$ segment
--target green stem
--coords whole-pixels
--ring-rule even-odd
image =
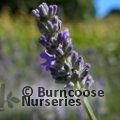
[[[87,112],[90,119],[91,120],[97,120],[91,107],[87,98],[84,97],[83,100],[84,106]],[[81,86],[79,82],[77,80],[77,88],[80,89],[81,89]]]

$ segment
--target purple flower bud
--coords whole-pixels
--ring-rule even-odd
[[[67,52],[71,52],[69,51],[73,50],[73,45],[71,39],[69,39],[69,44],[68,42],[65,47],[64,45],[62,46],[67,48],[64,50]]]
[[[69,41],[69,30],[67,29],[65,29],[60,32],[59,37],[64,43],[68,43]]]
[[[55,61],[50,61],[52,62],[47,61],[45,62],[40,65],[45,66],[46,70],[46,71],[50,70],[52,65],[53,65]]]
[[[83,81],[83,83],[88,89],[94,82],[94,81],[91,75],[87,75]]]
[[[41,52],[40,56],[42,56],[40,57],[48,60],[55,60],[55,56],[50,54],[45,50],[46,51]]]
[[[46,3],[42,3],[42,4],[44,7],[47,13],[48,13],[48,11],[49,9],[47,4]]]
[[[55,71],[51,71],[51,74],[58,77],[66,75],[65,71],[63,70],[53,70]]]
[[[50,5],[49,8],[49,17],[52,17],[54,13],[54,9],[52,5]]]
[[[84,66],[83,68],[84,64],[84,61],[81,55],[80,57],[78,57],[74,64],[73,68],[77,70],[79,70],[80,73],[84,72],[83,71]]]
[[[81,55],[80,58],[79,56],[76,62],[77,63],[79,64],[82,60],[82,59]]]
[[[44,36],[41,36],[39,39],[39,41],[43,46],[48,47],[51,45],[49,43]]]
[[[82,72],[80,78],[82,81],[89,73],[90,72],[86,70]]]
[[[61,26],[62,21],[57,17],[59,16],[54,16],[53,18],[52,16],[51,22],[54,24],[60,24]]]
[[[61,26],[61,21],[59,20],[57,21],[56,22],[56,23],[51,22],[53,21],[47,21],[47,23],[46,24],[50,32],[51,33],[58,32],[60,30]]]
[[[41,17],[46,17],[48,15],[48,11],[46,11],[46,9],[43,4],[41,4],[38,9],[39,9]]]
[[[39,12],[39,10],[37,9],[33,10],[32,9],[32,13],[35,17],[39,18],[40,17]]]
[[[58,43],[58,41],[56,37],[53,37],[49,40],[51,40],[52,44],[54,44]]]
[[[91,65],[89,63],[85,63],[84,65],[84,69],[88,69],[87,70],[91,68]]]
[[[67,90],[74,89],[74,83],[72,82],[68,82],[70,83],[68,83],[63,87]]]
[[[77,61],[78,57],[78,53],[77,52],[73,50],[72,53],[72,58],[71,59],[74,66],[75,61]]]
[[[42,56],[40,57],[46,59],[46,62],[45,62],[41,65],[46,66],[46,70],[49,70],[54,63],[55,62],[55,58],[54,55],[49,54],[46,50],[42,52],[41,52],[40,56]]]
[[[75,63],[75,67],[76,65],[78,69],[80,65],[83,58],[81,56],[79,57],[78,57]]]
[[[58,16],[54,16],[54,18],[53,16],[51,20],[53,24],[58,22],[59,18],[58,20]]]
[[[89,70],[91,66],[90,64],[86,63],[83,65],[83,69],[81,73],[81,77],[79,78],[83,79],[89,74]]]
[[[69,45],[65,51],[64,57],[66,57],[66,58],[70,56],[71,56],[73,48],[73,47],[72,43],[70,47]]]
[[[64,53],[62,49],[63,48],[58,47],[56,50],[56,56],[57,54],[59,58],[60,57],[64,55]]]
[[[53,33],[56,32],[58,32],[59,28],[58,24],[54,24]]]
[[[71,72],[72,66],[68,61],[67,63],[65,63],[64,67],[67,72]]]
[[[61,69],[62,65],[61,63],[55,61],[53,65],[51,67],[52,71],[54,68],[54,70],[59,69]]]
[[[55,15],[56,15],[58,9],[57,5],[53,5],[54,16]]]
[[[51,21],[47,21],[47,24],[46,24],[50,32],[54,31],[53,30],[53,26],[54,27]]]
[[[58,20],[58,23],[59,31],[62,25],[62,21],[60,20]]]

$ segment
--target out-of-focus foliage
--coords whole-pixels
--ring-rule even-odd
[[[112,119],[119,118],[120,106],[119,102],[120,100],[119,94],[120,90],[119,78],[120,78],[119,72],[120,56],[119,52],[120,48],[120,31],[119,33],[120,23],[119,25],[120,18],[116,16],[111,16],[107,18],[102,20],[94,20],[78,22],[72,23],[64,22],[64,27],[68,27],[70,30],[72,39],[76,49],[82,54],[86,61],[92,64],[92,70],[93,77],[95,81],[101,76],[105,76],[110,87],[108,91],[110,92],[108,96],[106,92],[107,101],[108,113],[104,116],[99,118],[103,120],[108,120]],[[39,52],[42,47],[37,45],[38,38],[39,34],[37,27],[35,25],[35,21],[32,16],[28,16],[26,13],[22,12],[19,13],[15,16],[10,16],[8,11],[3,11],[0,17],[0,78],[5,81],[6,85],[9,85],[9,88],[14,86],[18,86],[24,82],[33,82],[36,80],[41,80],[41,73],[42,69],[40,67],[40,63]],[[27,113],[23,118],[28,118]],[[68,118],[72,118],[73,114]],[[43,73],[47,76],[46,73]],[[15,116],[14,117],[16,120]]]
[[[18,10],[23,9],[27,9],[30,13],[31,11],[31,10],[40,4],[40,3],[45,2],[49,4],[55,4],[59,5],[62,10],[64,11],[65,15],[65,17],[67,17],[71,19],[72,17],[72,19],[76,17],[77,15],[77,18],[81,18],[81,19],[85,18],[86,19],[94,16],[95,11],[94,8],[93,4],[93,0],[9,0],[11,1],[7,0],[1,0],[0,9],[4,6],[8,6],[9,7],[11,12],[14,13],[16,13]]]

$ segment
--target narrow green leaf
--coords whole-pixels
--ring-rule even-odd
[[[19,103],[20,101],[18,98],[14,97],[13,97],[12,96],[11,101],[15,103]]]

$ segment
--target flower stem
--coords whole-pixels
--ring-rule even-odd
[[[87,98],[84,97],[83,100],[84,106],[88,114],[90,120],[97,120],[91,107]],[[80,89],[81,89],[80,81],[79,83],[77,80],[77,88]]]

